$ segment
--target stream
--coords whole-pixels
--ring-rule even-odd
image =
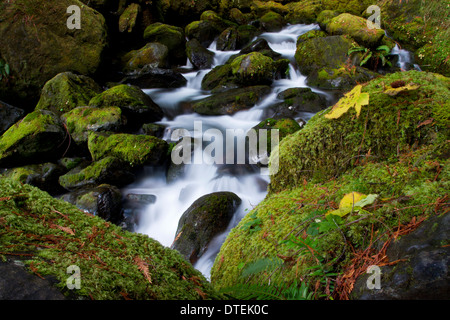
[[[266,196],[266,187],[270,180],[269,176],[253,171],[242,165],[213,165],[204,163],[200,164],[185,165],[185,174],[171,183],[167,183],[165,171],[160,168],[147,167],[143,177],[137,182],[124,189],[123,193],[151,194],[156,196],[156,202],[147,206],[141,213],[135,232],[145,234],[155,239],[165,246],[170,247],[175,239],[179,219],[195,200],[206,194],[221,191],[232,191],[241,198],[242,202],[225,232],[217,236],[208,246],[207,250],[194,265],[206,278],[210,279],[210,271],[216,256],[229,231]],[[163,139],[170,142],[172,133],[175,129],[184,128],[194,135],[194,122],[201,121],[203,132],[211,127],[224,132],[228,129],[241,129],[246,131],[272,115],[265,109],[278,102],[277,94],[289,88],[298,87],[309,87],[306,83],[306,77],[299,73],[296,67],[294,55],[298,36],[312,30],[320,30],[319,26],[315,24],[309,25],[289,25],[279,32],[268,32],[261,34],[256,38],[264,38],[272,49],[291,61],[288,79],[274,80],[271,87],[273,91],[252,108],[231,115],[215,116],[204,116],[194,113],[186,113],[183,109],[183,103],[198,100],[209,96],[210,92],[201,89],[201,83],[204,76],[214,67],[225,63],[229,57],[240,51],[220,51],[216,49],[216,41],[207,48],[215,54],[214,62],[211,69],[195,71],[189,61],[183,68],[183,75],[187,80],[187,86],[176,89],[149,89],[143,90],[165,111],[166,117],[157,123],[165,126],[166,130]],[[311,90],[325,96],[330,103],[334,100],[332,93],[311,88]],[[314,115],[309,113],[299,115],[303,120],[307,121]],[[405,51],[400,51],[402,65],[407,57]]]

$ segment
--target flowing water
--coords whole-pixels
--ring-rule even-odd
[[[226,231],[217,237],[209,244],[208,249],[194,266],[208,278],[215,258],[227,234],[245,215],[249,211],[259,203],[266,195],[266,188],[270,178],[241,165],[222,166],[203,163],[199,164],[185,165],[185,175],[170,183],[167,182],[164,170],[157,168],[147,168],[147,173],[140,181],[126,188],[125,193],[152,194],[156,196],[156,202],[145,208],[142,213],[135,231],[141,233],[146,234],[155,239],[165,246],[170,247],[175,237],[179,219],[186,209],[197,199],[203,195],[213,192],[222,191],[230,191],[235,193],[242,199],[242,203],[235,214]],[[294,87],[306,87],[306,77],[297,72],[294,56],[296,48],[297,37],[310,30],[319,29],[318,25],[290,25],[279,32],[262,34],[258,37],[266,39],[272,49],[291,61],[288,79],[274,80],[271,93],[251,109],[238,112],[232,115],[214,116],[204,116],[194,113],[186,113],[183,106],[188,102],[207,97],[211,92],[201,90],[201,80],[212,69],[196,71],[189,62],[183,69],[188,70],[184,75],[187,80],[187,86],[176,89],[155,89],[143,90],[165,111],[166,117],[157,123],[167,126],[164,138],[168,142],[174,129],[183,128],[189,131],[192,137],[195,133],[194,122],[201,121],[203,133],[206,129],[214,128],[223,132],[227,129],[240,129],[247,131],[267,117],[265,108],[277,102],[277,94],[282,91]],[[216,49],[216,45],[214,41],[208,49],[215,53],[214,67],[225,63],[231,55],[240,51],[220,51]],[[328,93],[311,88],[314,91],[331,98]],[[301,115],[304,120],[308,120],[313,114],[306,114]]]

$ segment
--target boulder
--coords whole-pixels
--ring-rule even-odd
[[[0,136],[15,123],[23,117],[25,112],[23,109],[12,106],[4,102],[0,101]]]
[[[89,105],[90,106],[99,108],[115,106],[121,108],[123,115],[127,118],[129,125],[133,124],[160,121],[163,116],[163,111],[152,99],[139,88],[135,86],[131,86],[122,84],[113,87],[97,95],[90,100]]]
[[[64,153],[67,148],[68,139],[67,138],[67,133],[61,121],[58,116],[50,111],[43,110],[30,113],[21,120],[7,130],[0,138],[0,167],[15,167],[28,164],[39,163],[56,160]]]
[[[449,269],[450,261],[450,249],[448,245],[448,239],[450,239],[450,214],[439,216],[434,216],[422,223],[418,229],[404,236],[390,244],[387,250],[387,256],[390,261],[402,260],[395,265],[381,267],[380,288],[368,289],[367,284],[369,274],[363,274],[357,279],[350,299],[359,300],[450,300],[450,273]]]
[[[327,101],[324,96],[314,92],[309,88],[290,88],[283,91],[278,94],[276,98],[284,100],[284,103],[279,104],[275,107],[271,107],[274,111],[275,114],[274,117],[285,117],[288,115],[298,115],[299,112],[303,112],[316,113],[326,108],[327,106]]]
[[[324,10],[320,12],[316,20],[320,27],[323,31],[326,31],[326,27],[332,19],[340,15],[341,14],[339,11],[329,10]]]
[[[93,75],[100,67],[102,55],[107,44],[107,29],[104,17],[99,13],[77,0],[63,0],[55,2],[51,2],[44,0],[22,0],[19,5],[16,1],[4,2],[0,9],[2,20],[0,27],[0,57],[10,66],[10,76],[8,80],[0,82],[0,99],[7,101],[23,101],[34,106],[39,98],[40,91],[43,85],[59,73],[68,71],[86,75]],[[68,21],[67,8],[72,5],[77,5],[81,10],[81,29],[70,29],[66,26]]]
[[[60,116],[63,122],[64,122],[72,138],[77,144],[82,145],[86,144],[88,137],[88,131],[103,132],[109,131],[118,132],[126,124],[126,120],[122,115],[122,110],[118,107],[105,107],[101,108],[93,107],[78,107]]]
[[[232,73],[232,69],[230,64],[226,64],[214,67],[211,71],[206,74],[202,80],[202,84],[201,85],[202,89],[207,90],[213,90],[217,91],[229,89],[237,86],[238,85],[233,83],[235,79]]]
[[[203,46],[201,44],[198,40],[194,38],[194,39],[188,41],[186,45],[186,52],[189,60],[196,69],[208,69],[212,67],[214,57],[214,53],[207,49]]]
[[[229,115],[241,110],[247,109],[252,107],[265,96],[270,93],[271,89],[269,86],[259,85],[261,86],[253,86],[241,88],[231,89],[224,92],[220,92],[206,98],[200,100],[193,103],[192,108],[196,113],[207,115]]]
[[[60,185],[67,190],[73,190],[90,186],[94,186],[106,183],[120,187],[126,186],[135,180],[134,174],[130,172],[130,169],[127,163],[125,163],[114,157],[108,156],[92,163],[87,166],[76,167],[65,174],[60,176],[58,180]]]
[[[46,83],[43,88],[37,105],[35,110],[49,110],[54,112],[57,114],[62,114],[71,110],[76,107],[87,105],[91,99],[102,91],[100,86],[93,80],[87,76],[79,75],[69,72],[64,72],[57,75],[48,81]]]
[[[343,13],[336,17],[332,18],[326,26],[326,30],[329,34],[336,35],[347,35],[354,39],[358,44],[371,48],[375,48],[380,45],[383,38],[386,32],[382,29],[368,28],[368,21],[364,18],[347,13]]]
[[[183,28],[165,24],[158,22],[150,25],[146,27],[145,31],[143,36],[146,41],[151,42],[156,42],[160,43],[164,45],[168,48],[168,52],[170,61],[177,64],[184,64],[186,61],[186,56],[185,49],[186,41]]]
[[[243,48],[242,49],[239,54],[248,54],[254,52],[258,52],[262,54],[275,60],[280,58],[281,56],[282,55],[272,50],[269,45],[267,41],[267,40],[261,38],[254,41],[248,44]]]
[[[143,47],[137,50],[133,50],[129,52],[122,57],[123,71],[126,73],[134,72],[138,71],[144,67],[149,66],[153,68],[164,68],[169,66],[168,61],[169,50],[166,45],[156,42],[150,42]]]
[[[283,16],[278,13],[271,11],[270,11],[265,14],[259,19],[261,27],[264,31],[271,32],[275,32],[279,31],[284,27],[286,23],[284,18],[283,17]]]
[[[179,251],[189,262],[195,263],[207,249],[208,245],[213,238],[226,230],[235,212],[241,203],[241,199],[236,194],[229,192],[216,192],[201,197],[194,202],[183,214],[179,221],[178,227],[176,233],[176,239],[173,244],[172,248]]]
[[[269,84],[273,81],[275,70],[275,65],[273,59],[262,54],[258,52],[251,52],[251,53],[239,56],[232,61],[231,65],[232,69],[232,73],[236,78],[237,81],[242,84],[247,86],[259,84]]]
[[[135,28],[137,22],[138,16],[141,10],[141,8],[139,4],[135,3],[131,3],[123,12],[120,16],[119,19],[118,26],[119,32],[123,33],[124,32],[131,33]]]
[[[238,43],[239,34],[238,33],[237,28],[233,27],[232,27],[225,29],[219,36],[217,40],[217,47],[216,45],[217,50],[225,51],[229,51],[236,50]]]
[[[111,156],[116,157],[120,160],[128,164],[132,167],[136,167],[144,165],[158,165],[164,163],[167,158],[168,146],[167,142],[153,136],[145,135],[122,134],[122,133],[109,135],[105,134],[90,132],[88,139],[88,147],[93,160],[97,161],[106,157]]]

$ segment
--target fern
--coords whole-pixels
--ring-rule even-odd
[[[241,277],[247,277],[254,274],[258,273],[262,271],[271,270],[273,270],[279,267],[283,264],[283,260],[278,258],[263,258],[250,263],[245,268],[242,272]]]

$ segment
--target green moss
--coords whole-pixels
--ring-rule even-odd
[[[88,137],[88,147],[94,161],[97,161],[108,156],[113,156],[118,158],[122,161],[129,164],[133,167],[147,164],[148,165],[155,165],[163,163],[166,159],[168,146],[167,142],[153,136],[144,135],[122,134],[118,134],[104,135],[91,132]]]
[[[158,42],[150,42],[143,47],[137,50],[133,50],[124,55],[122,59],[125,71],[128,72],[134,71],[142,68],[148,65],[154,68],[163,68],[168,66],[168,60],[169,50],[166,45]]]
[[[275,67],[273,59],[262,54],[258,52],[251,52],[251,53],[239,56],[231,62],[232,73],[237,79],[237,81],[244,83],[247,85],[265,83],[272,81]]]
[[[53,276],[57,281],[56,286],[70,298],[79,298],[100,300],[143,299],[219,299],[224,298],[215,291],[202,275],[183,259],[178,252],[162,246],[156,241],[142,234],[130,233],[97,217],[86,214],[69,203],[53,198],[39,189],[3,178],[0,182],[3,200],[0,204],[0,225],[9,231],[0,233],[0,257],[3,261],[8,257],[19,257],[23,254],[24,262],[29,270],[42,276]],[[81,289],[68,290],[67,283],[69,276],[66,269],[71,265],[79,266],[81,274]]]
[[[120,16],[119,19],[119,31],[122,32],[132,32],[136,24],[137,18],[140,11],[140,7],[138,3],[133,3],[128,6]]]

